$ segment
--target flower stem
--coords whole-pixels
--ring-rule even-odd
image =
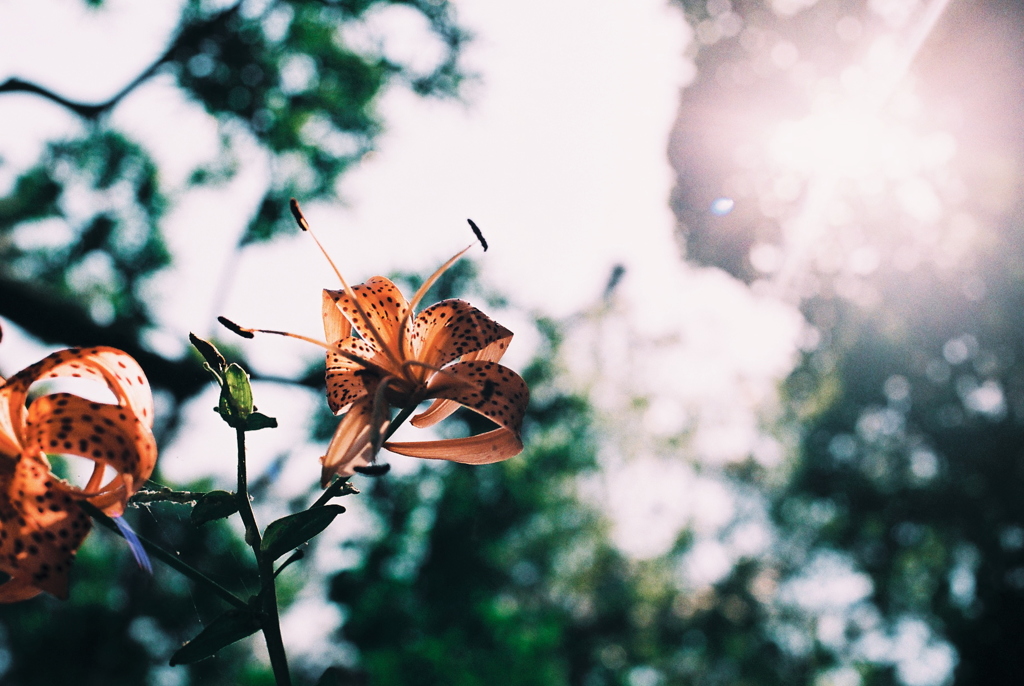
[[[170,502],[182,504],[193,504],[207,494],[205,492],[177,491],[165,487],[155,490],[141,490],[137,492],[129,498],[129,504],[133,504],[155,502]]]
[[[252,549],[257,563],[261,588],[259,596],[264,617],[261,624],[277,686],[291,686],[291,682],[281,632],[272,559],[262,553],[260,531],[254,515],[248,493],[245,439],[245,429],[236,427],[236,442],[238,454],[237,493],[239,513],[245,527],[245,539]]]
[[[139,540],[149,554],[190,579],[203,586],[237,608],[244,609],[249,608],[246,602],[218,583],[182,560],[176,555],[166,550],[156,543],[140,534],[136,534]],[[124,535],[111,518],[87,501],[81,501],[79,504],[86,513],[101,525],[120,536]]]

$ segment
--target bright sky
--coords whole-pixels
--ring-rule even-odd
[[[460,21],[477,36],[466,51],[466,65],[482,77],[465,104],[423,101],[396,87],[382,98],[387,130],[376,153],[345,179],[346,207],[306,207],[307,216],[350,282],[397,269],[431,270],[472,240],[465,219],[479,223],[492,246],[487,255],[477,254],[484,280],[526,310],[565,316],[595,304],[615,263],[627,266],[615,310],[604,329],[583,326],[570,362],[581,378],[598,369],[607,372],[595,396],[623,432],[628,417],[622,411],[626,392],[648,394],[653,402],[632,433],[631,447],[610,451],[615,476],[628,478],[634,494],[611,503],[618,513],[616,538],[629,553],[644,558],[667,550],[679,525],[692,520],[710,537],[732,512],[728,495],[678,464],[665,469],[654,443],[642,437],[694,430],[692,458],[726,462],[758,449],[767,463],[779,460],[779,446],[764,446],[758,421],[792,363],[801,322],[792,308],[758,296],[720,271],[695,269],[681,261],[668,199],[674,178],[665,149],[682,87],[692,78],[694,66],[682,55],[691,35],[680,13],[663,0],[456,1]],[[339,285],[312,243],[300,236],[251,249],[225,281],[231,249],[262,190],[265,168],[257,155],[227,189],[195,191],[178,198],[167,231],[178,262],[156,285],[163,331],[152,341],[162,351],[177,354],[190,330],[209,335],[215,314],[224,314],[246,325],[320,335],[320,289]],[[74,99],[95,100],[111,95],[158,53],[178,5],[108,0],[112,23],[83,11],[75,0],[10,0],[0,23],[0,81],[12,75],[38,81]],[[173,90],[169,81],[156,80],[127,99],[115,112],[115,122],[138,135],[168,169],[167,184],[173,191],[193,166],[212,154],[217,132],[208,116]],[[33,162],[40,140],[77,128],[59,109],[25,96],[0,98],[0,154],[12,164],[0,168],[0,185],[10,181],[13,169]],[[219,430],[209,394],[196,401],[185,420],[193,430],[161,456],[162,471],[176,481],[210,472],[212,461],[189,459],[196,455],[233,454],[231,433]],[[301,442],[312,406],[308,393],[265,390],[263,405],[289,428],[254,435],[255,468]],[[318,352],[295,341],[267,338],[244,344],[261,370],[294,373]],[[398,31],[403,38],[384,44],[413,55],[423,33],[399,11],[368,21],[366,33]],[[291,459],[284,475],[302,488],[319,475],[313,447],[307,463]],[[36,351],[6,342],[0,351],[9,370],[37,358]],[[529,335],[522,335],[506,359],[518,367],[530,354]],[[512,330],[529,332],[524,315],[511,312],[500,317]],[[230,487],[231,463],[212,467]]]

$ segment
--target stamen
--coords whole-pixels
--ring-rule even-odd
[[[387,390],[391,383],[397,380],[394,376],[387,376],[381,380],[375,391],[371,411],[369,440],[371,447],[371,461],[374,461],[384,442],[381,425],[389,413],[389,406],[385,398]]]
[[[98,462],[94,463],[94,469],[86,485],[82,490],[87,493],[92,493],[97,492],[101,484],[105,471],[105,464]]]
[[[219,323],[234,333],[244,338],[250,339],[254,338],[254,334],[252,330],[241,327],[230,320],[222,316],[217,317]]]
[[[445,272],[469,250],[474,246],[471,244],[459,252],[447,261],[426,280],[415,293],[409,304],[408,310],[400,323],[399,330],[399,352],[404,354],[406,331],[410,318],[414,316],[415,310],[418,305],[427,292]]]
[[[291,198],[289,203],[291,212],[301,230],[308,231],[310,227],[302,212],[298,202],[295,198]]]
[[[471,244],[452,257],[433,273],[420,287],[414,295],[409,305],[409,310],[406,315],[407,320],[427,292],[445,272],[467,252],[474,246]]]
[[[331,266],[342,285],[344,291],[348,293],[359,315],[375,341],[396,367],[399,363],[395,354],[386,344],[380,334],[373,325],[361,304],[358,294],[350,287],[306,220],[296,199],[292,198],[290,202],[290,208],[300,228],[311,236],[320,250]]]
[[[468,222],[471,228],[481,245],[485,253],[488,249],[488,244],[481,231],[474,221],[471,219],[467,219]]]
[[[353,469],[358,473],[372,477],[378,477],[387,474],[391,468],[390,464],[382,463],[384,464],[372,464],[368,466],[354,466]]]
[[[254,338],[255,333],[262,333],[289,337],[304,341],[325,349],[331,352],[337,352],[335,347],[327,343],[305,336],[288,332],[274,330],[245,328],[238,325],[223,317],[218,317],[218,321],[227,328],[233,332],[245,338]]]

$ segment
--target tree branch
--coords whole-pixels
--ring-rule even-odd
[[[152,384],[170,391],[179,401],[191,397],[207,384],[208,378],[199,361],[187,357],[181,360],[169,360],[140,346],[138,339],[140,331],[138,327],[116,322],[105,326],[97,324],[80,305],[44,291],[36,284],[28,284],[0,274],[0,314],[36,337],[48,343],[70,344],[80,346],[107,345],[119,348],[135,358],[145,370]]]
[[[112,109],[136,88],[155,74],[164,64],[174,61],[174,54],[180,46],[187,24],[183,24],[178,27],[176,35],[162,55],[128,84],[108,100],[97,103],[83,103],[70,100],[44,87],[13,76],[0,85],[0,94],[17,92],[34,94],[59,105],[85,119],[93,121]],[[230,15],[238,11],[239,3],[236,4],[202,21],[201,25],[211,26],[223,21]]]
[[[107,325],[97,324],[83,307],[75,302],[43,290],[38,284],[22,282],[0,273],[0,314],[33,336],[49,343],[80,346],[105,345],[119,348],[133,357],[140,363],[153,385],[169,391],[179,402],[192,397],[210,382],[210,377],[199,360],[188,357],[178,360],[170,360],[139,345],[140,327],[120,322]],[[301,386],[320,390],[324,383],[322,373],[311,373],[297,379],[252,374],[254,379]]]

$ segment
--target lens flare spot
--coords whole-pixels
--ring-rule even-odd
[[[710,212],[717,216],[724,216],[729,214],[734,208],[735,202],[732,198],[726,197],[718,197],[710,204]]]

